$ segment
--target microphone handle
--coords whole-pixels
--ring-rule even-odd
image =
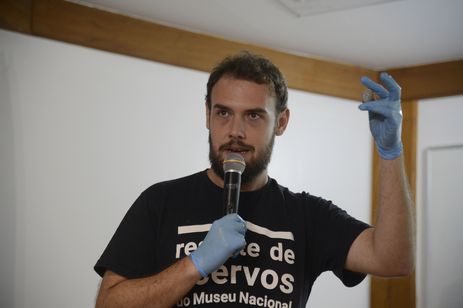
[[[238,211],[239,198],[241,182],[241,174],[238,172],[226,172],[224,176],[224,196],[225,212],[226,214],[237,213]]]

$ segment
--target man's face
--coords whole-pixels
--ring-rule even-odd
[[[227,152],[239,152],[246,161],[246,168],[242,176],[242,182],[247,184],[266,169],[271,156],[275,135],[281,135],[286,127],[288,113],[284,111],[280,115],[276,114],[275,98],[271,96],[267,85],[262,85],[249,81],[226,77],[222,77],[214,86],[211,93],[211,109],[206,107],[207,117],[207,127],[209,131],[210,159],[212,168],[217,175],[223,178],[223,169],[222,164]]]

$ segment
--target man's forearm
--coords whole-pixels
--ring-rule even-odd
[[[134,307],[171,307],[187,294],[189,291],[201,277],[194,265],[189,257],[185,257],[174,264],[165,270],[155,275],[149,277],[136,279],[128,279],[111,272],[107,272],[102,282],[96,304],[96,308],[108,308],[123,307],[127,308]]]
[[[171,307],[186,295],[201,277],[205,277],[217,269],[220,265],[224,264],[229,257],[239,252],[245,245],[246,223],[234,212],[214,221],[202,244],[188,256],[178,261],[160,273],[149,277],[138,279],[128,279],[110,271],[105,272],[96,303],[96,308],[131,307]]]
[[[407,179],[404,168],[403,158],[401,154],[399,157],[393,160],[388,160],[380,159],[379,168],[379,190],[378,211],[376,227],[374,233],[374,251],[381,261],[384,267],[391,270],[390,275],[405,275],[412,271],[414,267],[415,253],[415,222],[411,196]]]

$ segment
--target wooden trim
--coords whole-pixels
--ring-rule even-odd
[[[403,100],[402,103],[403,118],[402,133],[402,140],[405,148],[404,153],[404,159],[406,171],[409,179],[410,187],[413,196],[415,196],[416,190],[416,170],[417,164],[416,160],[417,142],[416,144],[417,138],[418,110],[418,100]],[[416,201],[413,199],[414,203]]]
[[[268,56],[281,70],[287,79],[289,88],[359,101],[362,89],[358,79],[365,75],[373,79],[376,75],[375,71],[354,66],[294,55],[263,47],[185,31],[61,0],[0,0],[0,28],[31,34],[107,51],[208,72],[222,58],[241,50],[248,50]],[[408,100],[463,94],[463,60],[405,68],[387,69],[403,87],[403,99]]]
[[[5,29],[25,33],[31,33],[31,0],[0,0],[0,27]]]
[[[370,307],[375,308],[414,308],[416,304],[415,272],[407,277],[389,279],[372,277],[370,293]],[[418,101],[402,101],[403,116],[402,139],[404,147],[404,162],[410,185],[411,192],[414,199],[416,188],[416,147],[417,125],[417,117]],[[378,184],[379,158],[375,149],[373,149],[373,168],[372,209],[372,221],[375,222],[377,215],[378,202],[377,198],[379,190]]]
[[[406,100],[410,100],[448,96],[453,95],[463,94],[463,60],[432,64],[406,68],[393,69],[387,70],[401,86],[403,89],[402,97]]]
[[[278,65],[287,79],[289,87],[310,92],[355,100],[359,100],[362,87],[359,82],[359,78],[364,75],[374,78],[377,73],[371,70],[353,66],[293,55],[267,48],[181,30],[61,0],[0,0],[0,28],[31,34],[117,53],[208,72],[216,62],[228,55],[244,49],[265,55]],[[463,60],[404,68],[387,69],[403,87],[403,99],[408,100],[463,94]]]

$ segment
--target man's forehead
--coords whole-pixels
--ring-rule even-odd
[[[226,75],[224,75],[218,80],[212,89],[213,92],[217,87],[217,85],[222,86],[232,87],[236,87],[244,85],[247,85],[251,87],[260,88],[266,91],[268,95],[274,95],[274,91],[272,87],[268,84],[264,83],[259,83],[255,81],[249,79],[241,78],[237,78],[232,76]]]
[[[264,102],[267,104],[276,105],[276,98],[273,92],[268,85],[258,83],[244,79],[239,79],[227,76],[224,76],[216,83],[212,89],[211,96],[212,107],[216,103],[227,103],[224,101],[219,101],[227,98],[248,98],[247,102],[251,104],[253,102],[258,104]]]

